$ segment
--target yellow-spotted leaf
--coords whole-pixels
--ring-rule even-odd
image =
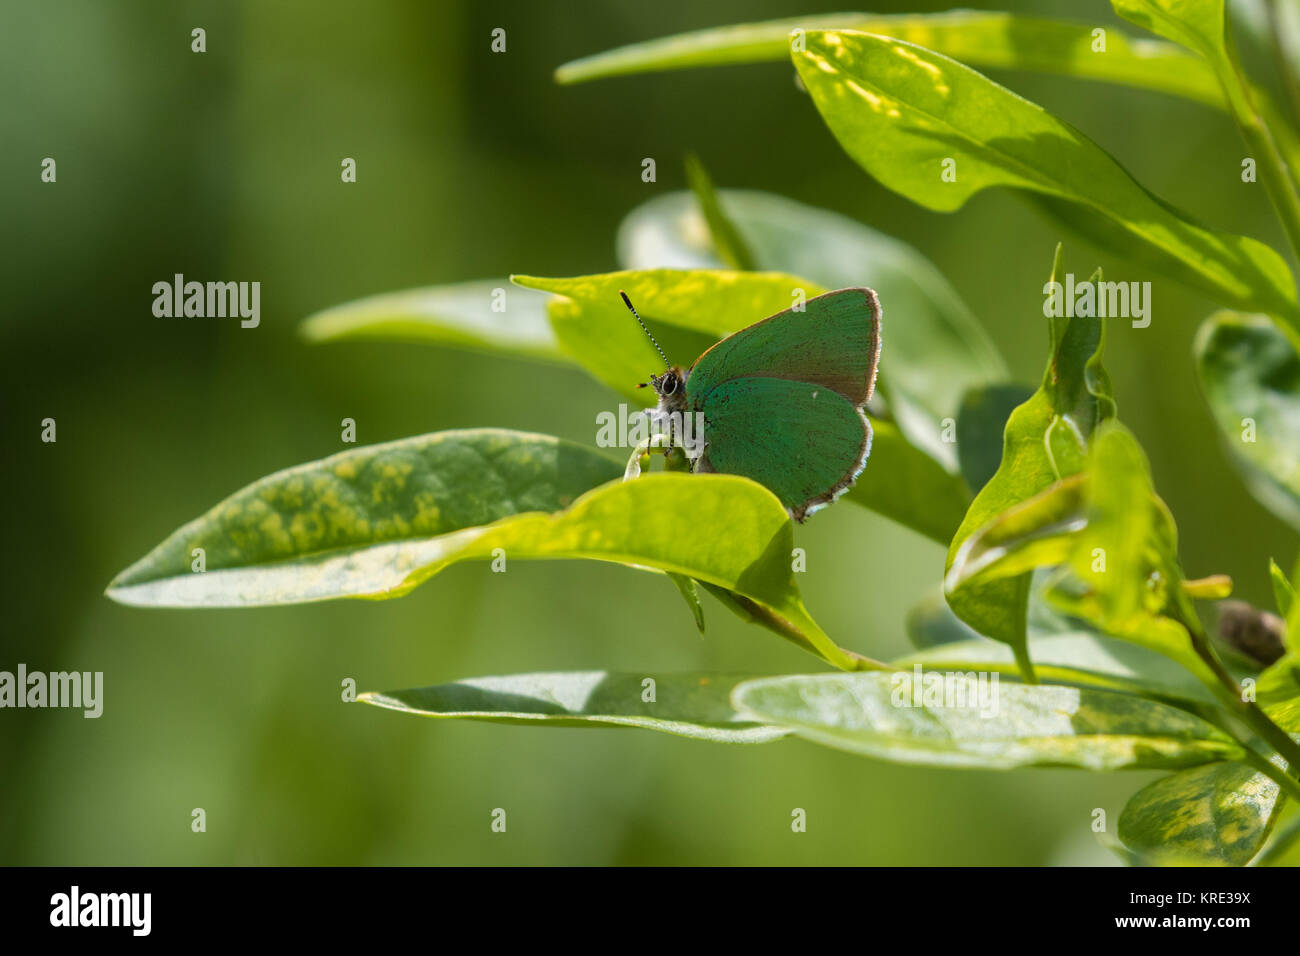
[[[1147,864],[1240,866],[1248,863],[1262,848],[1284,802],[1277,783],[1243,763],[1225,762],[1183,770],[1163,778],[1141,789],[1128,802],[1119,818],[1119,838]]]
[[[583,493],[621,476],[621,465],[596,451],[548,436],[494,428],[442,432],[354,449],[274,473],[242,489],[181,528],[113,580],[107,594],[121,603],[144,606],[247,606],[291,603],[349,596],[383,597],[403,590],[421,546],[522,513],[559,511],[573,504]]]
[[[839,649],[811,618],[799,597],[789,559],[794,545],[790,520],[775,496],[758,484],[736,476],[659,473],[619,482],[620,467],[592,451],[548,437],[493,430],[443,433],[355,450],[269,476],[239,492],[175,533],[109,584],[108,595],[123,604],[163,607],[224,607],[287,604],[346,597],[388,598],[403,595],[448,565],[463,560],[592,559],[678,573],[739,593],[786,625],[785,637],[845,669],[875,665]]]
[[[1216,727],[1185,711],[1133,695],[1058,685],[1021,685],[959,673],[905,671],[892,673],[774,677],[741,683],[731,697],[738,710],[752,718],[788,728],[813,742],[894,762],[939,766],[999,769],[1028,766],[1067,766],[1097,770],[1182,768],[1239,757],[1241,746]]]

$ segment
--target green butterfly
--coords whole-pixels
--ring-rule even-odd
[[[881,308],[874,290],[849,287],[807,300],[802,310],[788,309],[734,333],[704,352],[687,371],[671,364],[624,293],[623,299],[669,368],[661,375],[652,375],[649,383],[658,395],[658,408],[649,411],[653,418],[689,433],[691,421],[703,422],[703,435],[686,444],[694,472],[724,472],[751,478],[771,490],[799,523],[843,494],[863,470],[871,448],[872,430],[863,409],[873,392],[881,346]]]

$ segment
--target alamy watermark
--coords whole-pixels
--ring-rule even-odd
[[[648,442],[654,435],[669,435],[674,443],[682,447],[690,458],[697,458],[702,454],[707,443],[704,437],[705,420],[702,412],[665,411],[654,408],[632,408],[621,402],[617,411],[601,411],[596,416],[597,433],[596,440],[598,447],[617,448],[634,448]]]
[[[995,672],[969,672],[923,671],[921,664],[915,664],[912,672],[900,671],[891,676],[891,705],[897,708],[965,709],[978,711],[980,718],[993,718],[999,713],[999,674]]]
[[[65,708],[84,709],[84,718],[99,718],[103,710],[103,672],[28,672],[26,665],[20,662],[16,672],[0,671],[0,707],[33,708]]]
[[[1048,317],[1111,317],[1132,319],[1133,328],[1145,328],[1150,325],[1151,293],[1151,282],[1115,282],[1086,280],[1076,283],[1073,273],[1066,273],[1064,284],[1051,279],[1043,288],[1045,299],[1042,313]]]
[[[151,289],[154,295],[153,314],[157,317],[190,317],[211,318],[240,317],[242,328],[256,328],[260,322],[260,281],[201,282],[184,280],[183,274],[175,274],[173,280],[156,282]]]
[[[151,892],[114,893],[83,893],[78,885],[71,885],[69,893],[56,893],[51,898],[50,925],[54,927],[130,927],[134,936],[148,936],[151,931]]]

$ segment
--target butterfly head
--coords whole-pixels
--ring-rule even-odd
[[[661,375],[651,375],[649,383],[641,383],[638,387],[652,386],[658,397],[660,411],[684,411],[686,406],[686,392],[685,385],[688,372],[674,365]]]
[[[679,367],[671,365],[662,349],[639,315],[625,292],[620,290],[623,301],[664,361],[667,371],[660,375],[651,375],[649,382],[639,383],[638,387],[652,386],[658,395],[660,411],[681,411],[685,409],[685,384],[688,373]]]

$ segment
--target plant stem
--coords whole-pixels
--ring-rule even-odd
[[[1269,23],[1269,30],[1272,40],[1271,46],[1279,76],[1286,94],[1292,121],[1300,126],[1300,84],[1288,58],[1283,42],[1283,24],[1278,10],[1281,0],[1272,0],[1266,7]]]
[[[1300,744],[1271,720],[1255,702],[1243,700],[1240,686],[1228,672],[1214,651],[1207,636],[1194,616],[1175,610],[1175,619],[1187,629],[1195,653],[1214,676],[1216,682],[1210,685],[1224,704],[1287,761],[1290,772],[1294,775],[1300,775]]]
[[[1254,103],[1246,79],[1242,74],[1234,50],[1228,48],[1230,42],[1225,37],[1225,49],[1215,68],[1226,98],[1243,138],[1256,157],[1261,170],[1262,180],[1296,257],[1300,259],[1300,196],[1293,175],[1281,153],[1272,132]]]

